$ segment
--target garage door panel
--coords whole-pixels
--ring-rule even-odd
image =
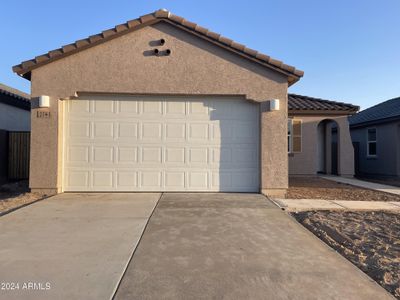
[[[70,162],[75,163],[73,162],[82,163],[88,163],[89,161],[89,157],[90,147],[88,146],[69,146],[67,150],[67,162]]]
[[[186,137],[186,124],[184,123],[167,123],[169,124],[165,124],[165,139],[167,140],[184,141]]]
[[[109,147],[103,146],[102,147],[94,146],[93,149],[93,162],[96,163],[113,163],[114,161],[114,149],[113,147]]]
[[[185,152],[186,152],[184,147],[167,147],[165,150],[165,162],[168,164],[182,165],[185,163],[185,159],[186,155]]]
[[[185,187],[185,172],[183,171],[166,171],[165,174],[165,188],[167,189],[171,189],[175,190],[180,189],[184,189]]]
[[[143,123],[141,127],[141,138],[144,140],[153,140],[160,141],[160,140],[162,136],[162,124],[160,123]]]
[[[207,171],[197,171],[199,172],[193,171],[195,172],[189,172],[188,175],[188,187],[189,189],[198,190],[206,190],[208,189],[209,181],[209,175]]]
[[[88,115],[86,114],[90,113],[90,101],[73,100],[69,100],[67,103],[67,109],[69,113],[74,113],[75,115],[79,115],[83,114]]]
[[[189,139],[199,140],[204,141],[208,140],[209,136],[209,124],[207,123],[191,123],[193,124],[189,124]]]
[[[71,138],[89,138],[90,136],[90,122],[80,121],[70,121],[72,122],[67,122],[70,124],[67,124],[68,128],[67,136]]]
[[[113,101],[93,101],[93,107],[94,105],[93,113],[113,113],[115,112],[114,108],[115,106],[115,102]]]
[[[124,163],[122,164],[129,163],[136,163],[138,160],[138,148],[136,147],[118,147],[118,150],[117,163]]]
[[[135,115],[139,113],[139,105],[138,101],[134,100],[127,100],[123,101],[119,101],[118,112],[120,114],[135,114]]]
[[[133,171],[118,171],[117,174],[117,188],[120,188],[128,190],[133,190],[133,189],[138,187],[138,173]]]
[[[108,138],[113,139],[114,135],[114,126],[113,122],[94,122],[93,125],[93,137],[96,138]]]
[[[64,133],[64,182],[63,187],[65,191],[218,191],[255,192],[259,190],[259,106],[242,99],[213,98],[205,99],[157,97],[117,97],[92,96],[85,99],[66,101]]]
[[[168,116],[175,117],[184,117],[186,114],[186,102],[182,101],[168,101],[165,103],[166,107],[166,113]]]
[[[206,165],[208,162],[208,148],[202,148],[190,148],[189,151],[189,163],[194,165],[197,164]]]
[[[229,164],[229,166],[232,162],[232,149],[231,147],[228,147],[224,148],[213,148],[212,151],[212,162],[215,164]]]
[[[195,100],[188,103],[189,105],[189,114],[192,115],[199,117],[199,116],[204,117],[208,117],[209,113],[209,105],[207,100],[205,101],[204,101]]]
[[[145,171],[141,172],[141,181],[140,183],[143,188],[157,189],[161,189],[161,184],[162,172],[160,171]]]
[[[133,139],[131,138],[137,139],[138,137],[138,123],[126,122],[120,122],[118,125],[117,138],[119,139],[124,138]]]
[[[112,188],[113,186],[113,171],[108,171],[102,170],[104,171],[93,171],[92,176],[92,183],[94,188]]]
[[[84,190],[89,188],[89,171],[69,170],[69,171],[66,176],[67,184],[67,186],[73,189],[80,190]]]

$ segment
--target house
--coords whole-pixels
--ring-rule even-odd
[[[0,183],[3,183],[7,181],[9,177],[8,171],[9,159],[9,132],[22,131],[30,131],[30,121],[31,117],[30,108],[30,96],[27,94],[21,91],[0,83]]]
[[[287,122],[287,89],[303,76],[303,72],[164,10],[149,14],[36,57],[13,67],[14,72],[31,82],[32,115],[30,186],[32,191],[48,193],[94,191],[188,191],[261,192],[268,195],[284,195],[288,185]]]
[[[30,108],[30,95],[27,94],[21,91],[0,83],[0,130],[13,131],[30,131],[30,121],[31,117]]]
[[[354,145],[355,155],[355,163],[356,175],[364,176],[396,178],[400,178],[400,97],[398,97],[379,104],[362,111],[349,119],[352,139]]]
[[[359,109],[359,107],[351,104],[293,94],[288,94],[288,137],[289,171],[289,175],[303,175],[332,174],[351,177],[354,175],[354,163],[353,148],[349,129],[348,116],[355,114]]]

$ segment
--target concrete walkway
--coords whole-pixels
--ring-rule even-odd
[[[0,217],[0,283],[19,284],[19,289],[11,290],[0,290],[0,299],[110,299],[115,291],[132,254],[136,247],[149,218],[161,194],[109,194],[61,194],[25,207],[9,214]]]
[[[254,194],[174,194],[163,194],[117,291],[115,299],[175,299],[278,299],[319,299],[374,300],[394,299],[387,292],[353,265],[330,248],[263,196]]]
[[[370,189],[387,193],[398,195],[400,195],[400,187],[393,186],[375,183],[361,180],[353,178],[349,178],[337,176],[321,176],[321,178],[341,183],[348,184],[368,189]]]
[[[321,210],[353,210],[372,211],[383,210],[396,211],[400,211],[400,202],[369,201],[358,201],[336,200],[307,199],[273,199],[274,202],[281,208],[288,211],[298,211]]]

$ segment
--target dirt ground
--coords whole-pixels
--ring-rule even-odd
[[[17,182],[11,183],[0,186],[0,214],[14,208],[19,207],[19,206],[33,202],[44,197],[44,195],[35,193],[30,193],[29,190],[27,181],[21,181]]]
[[[372,190],[357,187],[332,181],[317,177],[289,177],[289,186],[287,198],[292,199],[315,199],[338,200],[371,201],[400,201],[400,196]]]
[[[312,211],[292,214],[296,219],[307,228],[326,243],[357,266],[397,298],[400,299],[400,213],[378,212],[364,212]]]

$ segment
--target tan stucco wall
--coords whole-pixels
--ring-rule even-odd
[[[268,104],[263,104],[261,123],[261,189],[266,191],[271,190],[281,190],[287,188],[286,120],[287,116],[287,77],[266,68],[172,26],[165,23],[159,23],[128,34],[46,65],[32,71],[32,96],[47,95],[51,96],[50,119],[32,118],[32,157],[30,186],[34,189],[52,189],[56,190],[61,188],[62,144],[58,133],[62,122],[58,113],[61,101],[57,99],[73,95],[76,91],[118,93],[175,94],[200,95],[204,94],[227,95],[245,95],[248,100],[261,102],[271,99],[281,99],[281,110],[273,112],[267,110]],[[171,56],[158,57],[145,54],[153,48],[148,43],[164,38],[167,43],[161,49],[171,49]],[[32,109],[33,117],[37,109]]]
[[[319,123],[324,120],[332,120],[336,121],[339,127],[338,154],[338,174],[344,176],[354,176],[354,152],[352,144],[347,116],[313,115],[294,115],[290,114],[289,117],[302,120],[302,151],[299,153],[294,153],[289,156],[289,175],[317,175],[318,159],[317,149],[318,145],[318,139],[317,128]]]

